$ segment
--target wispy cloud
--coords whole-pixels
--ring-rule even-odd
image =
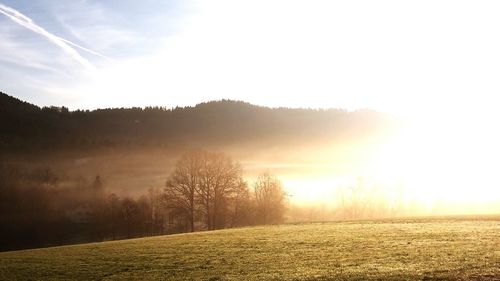
[[[82,56],[80,54],[75,48],[79,49],[102,58],[109,59],[108,57],[103,55],[98,52],[84,47],[80,45],[58,36],[51,33],[42,27],[37,24],[30,18],[26,16],[20,12],[12,8],[0,3],[0,13],[4,15],[16,23],[36,33],[41,35],[47,39],[51,42],[59,47],[68,54],[75,60],[86,68],[92,70],[96,67],[88,60]]]

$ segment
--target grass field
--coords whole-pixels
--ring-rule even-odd
[[[244,228],[99,243],[0,253],[0,280],[500,280],[500,217],[495,217],[473,218],[414,219],[352,222],[340,222],[293,224]]]

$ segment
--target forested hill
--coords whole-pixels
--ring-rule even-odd
[[[175,146],[179,144],[226,144],[257,141],[295,141],[364,136],[395,125],[395,120],[390,116],[370,110],[363,110],[351,112],[337,109],[320,110],[308,109],[273,108],[257,106],[244,102],[227,100],[206,102],[192,107],[180,107],[169,109],[161,107],[102,109],[94,110],[83,110],[70,111],[64,107],[38,107],[0,92],[0,150],[7,151],[49,149],[77,149],[131,146]]]

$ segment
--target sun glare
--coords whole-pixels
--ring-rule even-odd
[[[494,170],[500,156],[497,146],[498,134],[486,125],[486,120],[478,113],[474,119],[454,118],[442,118],[434,115],[431,122],[421,120],[417,122],[410,120],[396,133],[361,146],[343,147],[344,155],[340,156],[337,149],[330,153],[331,162],[323,164],[321,173],[311,174],[304,170],[284,177],[284,182],[291,196],[291,200],[303,205],[326,204],[334,205],[342,190],[354,190],[361,178],[370,189],[364,192],[372,196],[370,200],[389,202],[398,201],[399,205],[414,206],[424,214],[433,213],[438,214],[491,213],[500,212],[500,182]],[[394,198],[396,193],[398,198]]]

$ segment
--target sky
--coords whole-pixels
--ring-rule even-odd
[[[41,106],[55,105],[78,109],[143,106],[187,106],[211,100],[234,99],[271,107],[341,108],[350,110],[368,108],[392,114],[407,121],[411,126],[380,153],[380,161],[373,166],[386,170],[379,172],[392,174],[402,167],[412,166],[412,175],[419,186],[426,185],[425,193],[444,185],[448,186],[447,192],[466,190],[478,185],[483,187],[483,195],[499,198],[500,182],[496,177],[500,148],[498,98],[500,91],[500,1],[431,0],[405,1],[258,0],[247,1],[229,0],[140,0],[77,0],[67,1],[45,0],[0,0],[0,91]],[[461,197],[466,198],[472,193],[464,192]]]
[[[71,109],[86,108],[159,105],[168,107],[190,105],[205,101],[225,98],[247,101],[259,105],[296,107],[371,108],[405,117],[420,116],[422,112],[438,114],[445,111],[451,114],[467,109],[475,111],[494,110],[492,103],[499,92],[500,62],[500,3],[496,1],[299,1],[290,0],[224,1],[131,0],[111,1],[0,0],[0,91],[39,105],[64,105]]]

